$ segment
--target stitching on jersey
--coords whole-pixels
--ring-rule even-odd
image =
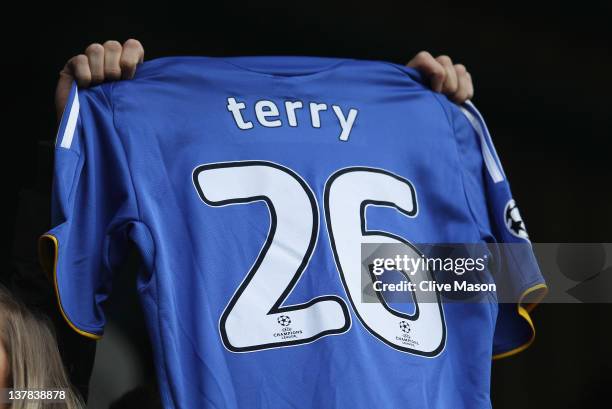
[[[480,238],[487,236],[487,232],[482,229],[476,217],[475,212],[470,202],[465,184],[465,171],[460,158],[462,157],[457,140],[455,126],[454,122],[444,107],[443,103],[440,99],[440,97],[434,93],[433,96],[440,106],[447,120],[450,130],[452,134],[456,152],[456,158],[460,172],[460,177],[465,203],[467,207],[477,232]]]
[[[130,164],[128,160],[128,156],[123,142],[121,133],[117,124],[117,120],[115,112],[115,106],[113,102],[112,95],[109,97],[104,91],[103,93],[111,110],[113,127],[118,137],[120,146],[122,150],[130,181],[138,216],[135,220],[143,225],[148,231],[153,246],[152,263],[151,262],[152,269],[151,274],[157,276],[155,273],[157,269],[156,264],[157,245],[154,238],[153,231],[147,223],[143,220],[142,216],[140,203],[137,194]],[[114,90],[115,83],[111,83],[110,88],[111,95]],[[149,283],[142,289],[146,289],[153,280],[149,280]],[[125,227],[125,222],[122,227]],[[156,281],[156,287],[158,284]]]
[[[156,262],[157,246],[151,228],[142,220],[140,206],[137,195],[130,165],[127,159],[127,153],[121,137],[121,134],[117,125],[115,110],[115,106],[113,102],[112,95],[110,97],[104,94],[111,109],[113,127],[119,138],[119,143],[122,149],[134,195],[138,214],[138,220],[142,225],[146,227],[149,233],[153,247],[152,264],[152,271],[150,272],[153,278],[149,282],[143,289],[149,288],[154,282],[156,291],[155,297],[152,297],[157,310],[156,312],[157,326],[156,330],[160,344],[161,353],[167,349],[161,332],[162,324],[160,309],[157,292],[160,287],[158,282],[159,278],[157,273]],[[162,371],[166,378],[169,371],[167,366],[166,359],[161,359]],[[171,387],[169,393],[174,403],[176,399]],[[116,83],[111,83],[110,88],[111,94],[114,89]]]
[[[438,103],[443,111],[452,134],[456,152],[456,161],[460,170],[460,179],[465,203],[476,231],[480,239],[492,234],[493,233],[488,234],[484,229],[482,229],[476,217],[475,212],[470,202],[465,183],[465,171],[461,161],[462,155],[461,155],[455,129],[455,125],[453,119],[449,115],[444,106],[443,101],[440,100],[440,96],[434,93],[431,94]],[[492,293],[487,295],[491,302],[497,304],[497,299]],[[494,326],[496,319],[492,321]],[[493,314],[491,310],[489,314]]]

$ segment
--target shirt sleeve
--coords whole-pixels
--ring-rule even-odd
[[[105,321],[103,305],[110,292],[113,271],[124,256],[130,222],[137,219],[137,208],[124,150],[114,125],[109,93],[111,87],[101,86],[81,92],[73,85],[60,125],[55,146],[52,197],[52,228],[39,239],[39,254],[42,265],[53,279],[59,307],[63,316],[72,329],[86,337],[98,339],[102,336]]]
[[[531,245],[524,222],[513,198],[508,181],[492,142],[490,134],[482,117],[474,105],[469,102],[460,107],[453,109],[453,124],[463,169],[463,180],[467,202],[483,239],[491,245],[494,261],[491,271],[497,287],[498,313],[493,344],[493,358],[497,359],[512,355],[525,349],[534,341],[535,329],[529,313],[546,293],[546,287]]]

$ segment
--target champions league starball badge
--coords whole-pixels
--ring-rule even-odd
[[[506,226],[511,234],[522,239],[529,240],[525,225],[523,221],[518,208],[514,200],[512,199],[508,201],[505,207],[504,214],[504,219]]]

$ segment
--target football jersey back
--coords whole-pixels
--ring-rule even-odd
[[[105,320],[103,304],[110,291],[113,271],[122,260],[130,240],[138,246],[144,267],[137,283],[154,349],[163,402],[166,407],[265,408],[489,408],[490,356],[518,349],[532,338],[531,327],[517,315],[517,305],[510,306],[501,337],[496,325],[499,310],[494,297],[483,303],[445,303],[436,291],[404,312],[390,307],[383,297],[373,302],[362,302],[361,250],[366,243],[392,243],[419,254],[418,243],[526,242],[526,237],[508,234],[504,221],[504,207],[511,199],[508,185],[481,118],[471,105],[461,109],[427,88],[416,71],[389,63],[333,59],[289,57],[243,58],[167,58],[144,63],[134,79],[73,92],[58,135],[54,195],[54,227],[47,236],[57,247],[55,278],[63,314],[76,331],[91,337],[101,337]],[[501,278],[515,283],[516,299],[543,281],[531,258],[514,277]]]

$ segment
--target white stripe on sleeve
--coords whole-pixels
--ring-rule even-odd
[[[496,153],[492,152],[487,141],[488,130],[487,130],[483,120],[481,123],[482,118],[478,119],[467,109],[463,107],[460,108],[480,138],[481,144],[481,148],[486,168],[494,182],[497,183],[502,182],[505,178],[498,161],[496,158]],[[472,104],[472,108],[478,113],[478,112]]]
[[[69,115],[61,140],[60,147],[70,149],[73,139],[76,128],[80,108],[78,94],[78,90],[75,89],[75,91],[70,110]]]

